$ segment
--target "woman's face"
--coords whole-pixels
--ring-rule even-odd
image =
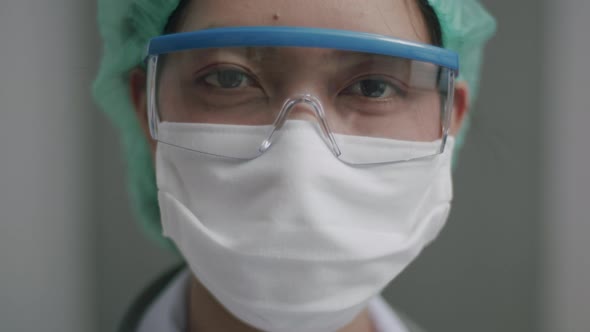
[[[200,30],[215,27],[238,26],[299,26],[357,31],[385,35],[400,39],[423,43],[430,43],[430,38],[425,20],[417,5],[415,0],[368,0],[361,2],[357,0],[252,0],[244,1],[222,0],[192,0],[184,10],[176,27],[177,32]],[[451,130],[451,134],[456,134],[466,110],[467,96],[465,84],[457,84]],[[175,84],[166,84],[168,92],[160,91],[159,100],[171,109],[182,110],[182,89],[172,88]],[[137,93],[138,85],[144,78],[134,78],[132,73],[132,93],[138,115],[147,131],[147,122],[145,118],[145,91]],[[164,70],[162,77],[175,81],[182,71]],[[438,109],[437,98],[431,98],[430,103],[433,107],[423,107],[427,109]],[[428,135],[423,138],[434,139]],[[152,143],[152,149],[156,146]]]

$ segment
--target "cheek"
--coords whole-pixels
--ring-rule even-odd
[[[158,114],[161,121],[178,122],[180,117],[182,116],[182,112],[185,112],[185,106],[183,101],[187,93],[180,83],[180,77],[173,67],[164,67],[158,76],[157,85],[157,104]]]

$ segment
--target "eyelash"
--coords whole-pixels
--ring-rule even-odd
[[[217,89],[226,91],[248,87],[261,87],[254,75],[249,71],[240,66],[229,64],[217,64],[215,65],[207,66],[197,74],[196,82],[207,85],[210,89]],[[375,81],[384,83],[389,88],[393,90],[395,95],[402,97],[406,97],[409,89],[405,83],[397,79],[376,75],[367,75],[355,78],[353,81],[338,93],[346,95],[353,94],[370,99],[381,100],[386,98],[363,96],[353,88],[365,81]],[[246,80],[246,86],[226,87],[213,84],[206,80],[214,75],[219,75],[224,72],[234,72],[240,75],[242,79]],[[349,93],[354,89],[356,93]]]
[[[406,84],[399,80],[387,77],[376,75],[368,75],[360,77],[353,79],[352,83],[347,85],[342,91],[346,92],[349,91],[357,89],[352,89],[363,82],[370,81],[374,81],[383,83],[389,88],[393,90],[395,95],[402,97],[406,97],[409,89]],[[387,99],[385,98],[362,96],[371,99]]]
[[[231,64],[217,64],[208,66],[198,72],[195,76],[194,82],[198,84],[204,84],[213,89],[230,90],[234,88],[223,88],[223,87],[214,85],[206,80],[214,75],[218,75],[224,72],[235,72],[240,74],[243,78],[247,80],[250,86],[259,86],[258,81],[252,73],[245,69],[240,66],[235,65]]]

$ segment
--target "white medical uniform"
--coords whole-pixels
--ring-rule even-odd
[[[137,332],[185,332],[187,328],[186,305],[186,296],[190,280],[190,274],[189,270],[185,270],[175,277],[172,281],[148,308],[141,320],[138,327]],[[368,309],[377,332],[409,332],[398,316],[384,300],[382,297],[377,297],[370,301]]]

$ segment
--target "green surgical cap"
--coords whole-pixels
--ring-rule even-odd
[[[179,0],[98,0],[98,25],[104,44],[103,56],[98,75],[93,86],[94,98],[102,109],[120,130],[123,147],[128,167],[129,187],[135,214],[148,236],[165,247],[175,249],[174,245],[163,237],[157,198],[157,191],[153,161],[146,139],[134,113],[129,94],[128,77],[130,70],[141,65],[147,43],[151,38],[162,34],[169,17],[179,4]],[[496,24],[494,20],[477,0],[428,0],[440,20],[443,36],[443,43],[446,48],[456,51],[460,57],[460,78],[468,84],[472,102],[477,94],[480,68],[484,44],[494,33]],[[468,118],[456,140],[457,149],[462,145],[469,124]]]

